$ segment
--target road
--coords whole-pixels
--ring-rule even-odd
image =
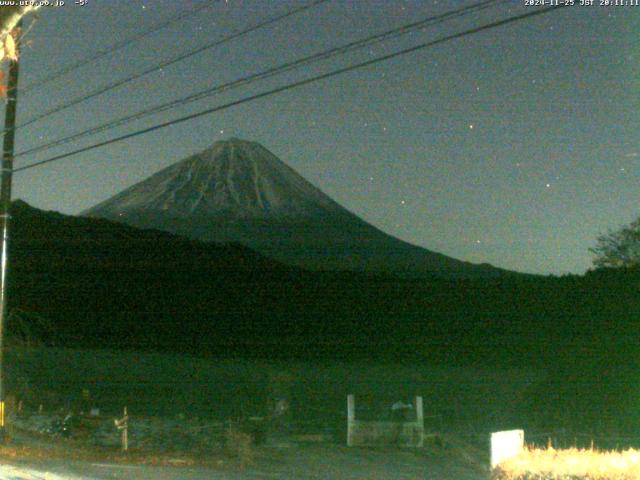
[[[60,461],[49,461],[38,464],[34,462],[29,465],[0,465],[0,480],[97,480],[116,479],[149,480],[153,479],[162,480],[237,480],[262,477],[247,477],[242,473],[220,472],[202,468],[185,468],[123,465]]]
[[[224,465],[216,469],[212,468],[180,466],[160,467],[156,466],[85,462],[64,460],[31,461],[23,464],[17,462],[12,466],[0,466],[0,480],[97,480],[118,479],[141,480],[262,480],[266,479],[283,480],[312,479],[325,480],[353,480],[365,478],[372,480],[401,479],[452,480],[487,480],[488,472],[456,451],[383,450],[316,445],[279,450],[261,449],[252,466],[241,468],[236,465]]]

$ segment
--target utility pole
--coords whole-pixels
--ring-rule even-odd
[[[16,59],[10,59],[8,79],[3,144],[3,152],[1,168],[0,191],[0,227],[1,231],[0,264],[0,440],[5,440],[5,402],[4,351],[4,331],[7,315],[7,283],[8,249],[12,180],[13,168],[17,99],[17,92],[19,69],[19,42],[16,41]],[[21,27],[22,22],[20,21],[17,28]]]

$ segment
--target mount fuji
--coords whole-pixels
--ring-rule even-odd
[[[204,241],[241,243],[262,254],[287,264],[314,270],[344,270],[417,277],[433,275],[450,278],[500,275],[507,272],[486,264],[477,265],[462,261],[404,242],[381,231],[338,204],[258,143],[233,138],[213,144],[210,148],[172,165],[82,213],[86,217],[103,218],[146,229],[158,229]]]

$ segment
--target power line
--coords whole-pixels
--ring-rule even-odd
[[[98,148],[132,138],[226,109],[319,81],[394,58],[398,57],[456,39],[543,14],[563,7],[566,5],[558,5],[536,10],[523,14],[496,21],[458,33],[382,56],[305,79],[253,95],[176,119],[101,142],[24,166],[13,170],[15,172],[25,171],[39,166],[57,161]]]
[[[310,4],[300,7],[294,8],[282,14],[270,18],[245,29],[241,31],[227,36],[223,38],[151,67],[143,71],[120,80],[111,83],[97,89],[85,95],[78,97],[33,117],[26,121],[17,125],[16,129],[19,129],[51,115],[96,97],[116,88],[131,82],[149,74],[191,57],[202,52],[220,45],[282,20],[300,12],[310,9],[320,4],[328,2],[330,0],[314,0]]]
[[[511,0],[485,0],[475,4],[433,16],[355,41],[280,65],[258,73],[243,77],[224,84],[215,86],[193,94],[113,120],[104,124],[32,148],[18,153],[16,157],[38,152],[69,143],[78,139],[106,131],[138,120],[150,115],[188,104],[214,95],[223,91],[227,91],[295,69],[305,65],[328,59],[342,54],[405,35],[419,29],[488,8],[500,3],[505,3]]]
[[[55,72],[50,75],[33,82],[21,90],[23,94],[42,86],[63,76],[79,68],[96,61],[115,51],[120,50],[132,44],[137,42],[143,38],[182,20],[196,14],[212,5],[212,0],[206,0],[206,4],[200,6],[164,21],[153,26],[149,29],[116,43],[109,47],[98,51],[93,54],[63,68]]]

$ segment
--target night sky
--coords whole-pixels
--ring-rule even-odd
[[[222,139],[232,136],[259,142],[349,210],[397,238],[464,260],[490,263],[503,268],[535,273],[581,273],[591,266],[590,248],[598,235],[634,220],[640,213],[640,66],[640,6],[595,6],[566,8],[469,36],[123,142],[15,174],[13,195],[41,208],[75,215],[155,172]],[[467,1],[331,0],[264,29],[232,41],[18,130],[16,148],[18,152],[127,114],[347,42],[472,3]],[[184,52],[306,3],[301,1],[228,0],[211,2],[211,7],[44,86],[20,94],[18,122]],[[184,11],[203,5],[204,1],[170,0],[91,0],[81,8],[69,0],[63,8],[43,8],[22,52],[20,87],[27,87],[45,76]],[[531,10],[523,0],[518,0],[334,59],[152,116],[70,145],[16,159],[16,167],[332,69]]]

